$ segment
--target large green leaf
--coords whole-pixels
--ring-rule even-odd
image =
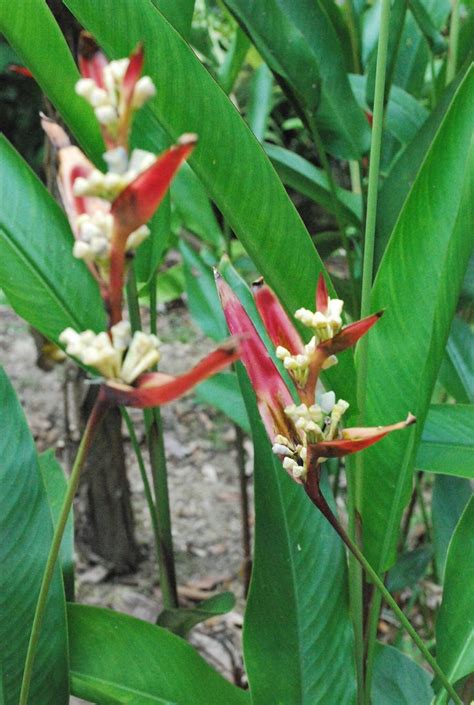
[[[457,526],[450,543],[447,556],[443,597],[436,624],[436,637],[437,645],[436,654],[438,662],[452,683],[474,671],[474,592],[472,588],[474,577],[474,497],[472,497],[465,509]]]
[[[255,451],[255,530],[254,563],[244,625],[244,652],[253,705],[350,705],[354,702],[355,684],[352,649],[353,641],[347,600],[345,555],[342,543],[326,520],[309,501],[302,487],[292,481],[273,454],[257,410],[253,393],[240,362],[238,373],[249,415]]]
[[[68,615],[72,687],[72,692],[79,697],[106,705],[243,705],[249,702],[248,694],[234,686],[213,670],[190,645],[167,630],[129,616],[101,608],[68,604]]]
[[[67,480],[63,469],[57,460],[53,450],[49,450],[38,456],[39,466],[49,505],[53,526],[56,526],[67,489]],[[66,526],[60,549],[59,557],[65,588],[66,597],[69,601],[74,599],[74,529],[73,514],[71,510]]]
[[[160,10],[167,19],[174,27],[185,39],[189,39],[194,9],[195,0],[151,0],[158,10]]]
[[[35,447],[22,410],[12,387],[4,371],[0,367],[0,388],[2,431],[0,438],[0,532],[2,539],[0,543],[0,589],[1,599],[0,622],[1,663],[4,705],[17,705],[26,653],[38,594],[46,560],[52,538],[52,523],[46,495],[40,474]],[[28,702],[32,705],[66,705],[69,700],[66,620],[64,594],[60,570],[58,566],[54,574],[42,626]]]
[[[469,480],[462,478],[438,475],[435,478],[432,500],[432,521],[436,571],[439,579],[443,581],[447,551],[454,530],[472,494],[472,488]]]
[[[364,452],[365,468],[360,480],[364,543],[371,562],[383,571],[393,563],[400,519],[410,494],[413,462],[439,368],[471,250],[470,233],[472,229],[470,200],[473,162],[470,143],[472,131],[472,102],[474,95],[474,70],[470,70],[460,86],[413,185],[396,225],[378,272],[371,298],[371,310],[386,309],[386,314],[370,334],[368,343],[367,418],[368,425],[382,424],[404,418],[409,410],[418,416],[419,423],[413,429],[388,436],[380,443]]]
[[[239,425],[246,433],[250,433],[250,425],[236,376],[233,372],[223,372],[215,375],[198,385],[195,391],[196,398],[200,402],[214,406],[228,416],[234,423]]]
[[[295,96],[301,108],[309,116],[314,115],[323,135],[327,149],[336,155],[348,159],[360,157],[368,148],[369,132],[368,125],[354,98],[348,81],[344,56],[340,46],[336,30],[322,0],[259,0],[258,4],[251,0],[226,0],[227,5],[244,27],[269,66]]]
[[[49,338],[56,340],[63,329],[70,326],[80,330],[87,328],[102,330],[105,323],[103,305],[97,285],[83,262],[72,256],[73,237],[64,214],[39,180],[5,138],[0,137],[0,201],[8,206],[0,210],[0,284],[14,309],[27,321]]]
[[[416,460],[416,468],[424,470],[474,479],[474,440],[473,436],[474,422],[474,405],[447,404],[431,405],[424,428],[421,441]]]
[[[79,74],[65,39],[53,16],[44,0],[24,0],[16,6],[13,13],[11,3],[7,0],[0,0],[0,30],[28,68],[32,71],[34,77],[44,92],[55,105],[61,106],[61,114],[68,126],[74,131],[77,124],[81,124],[81,134],[78,136],[85,150],[97,160],[103,150],[103,142],[97,122],[93,118],[93,112],[91,107],[74,92],[74,82],[78,80]]]
[[[430,674],[396,648],[378,643],[375,652],[372,691],[372,700],[375,705],[430,705],[434,694],[430,684],[431,679]]]
[[[322,268],[322,263],[301,220],[263,150],[232,104],[186,44],[148,0],[138,0],[132,6],[125,0],[105,0],[99,5],[91,0],[67,0],[68,6],[113,56],[119,57],[127,54],[139,39],[144,39],[147,59],[145,69],[157,84],[157,94],[149,105],[148,114],[156,119],[158,138],[164,128],[173,140],[185,132],[193,131],[199,134],[199,144],[190,160],[191,166],[258,268],[278,294],[289,313],[300,307],[314,305],[314,293],[317,277]],[[340,357],[338,380],[335,384],[336,393],[344,398],[353,397],[354,373],[351,353]],[[281,277],[282,265],[285,271],[285,279]]]

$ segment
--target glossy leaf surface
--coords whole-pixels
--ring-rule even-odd
[[[9,206],[0,211],[0,285],[6,294],[10,303],[19,315],[50,339],[57,340],[61,331],[70,326],[78,330],[89,328],[97,331],[102,330],[105,324],[103,305],[97,285],[84,264],[72,256],[73,237],[65,215],[38,179],[4,137],[0,139],[0,200]]]
[[[453,320],[444,358],[440,371],[439,379],[449,394],[455,398],[458,403],[474,403],[474,361],[472,353],[474,346],[474,335],[468,323],[456,316]]]
[[[126,705],[242,705],[249,703],[248,694],[229,683],[205,662],[203,658],[187,643],[167,630],[124,614],[101,608],[68,604],[68,615],[72,687],[72,692],[79,697],[95,702]]]
[[[355,695],[355,678],[353,669],[352,632],[347,601],[345,556],[342,544],[332,528],[307,498],[302,487],[292,481],[272,452],[265,430],[258,414],[253,392],[239,362],[238,372],[250,420],[255,451],[254,491],[255,495],[255,538],[253,571],[244,624],[244,653],[253,705],[328,705],[353,704]]]
[[[439,580],[443,581],[447,551],[452,536],[458,522],[472,494],[472,488],[469,480],[463,478],[438,475],[435,478],[432,500],[432,520],[436,570]]]
[[[0,437],[0,483],[2,490],[0,494],[0,528],[2,539],[0,543],[0,583],[1,605],[0,616],[1,668],[3,676],[3,705],[17,705],[28,643],[38,594],[53,532],[50,511],[38,464],[35,446],[17,397],[4,371],[0,368],[0,395],[2,407],[2,433]],[[28,701],[29,705],[67,705],[69,699],[65,602],[60,568],[56,567],[46,608]]]
[[[382,571],[393,563],[400,519],[410,493],[413,462],[447,339],[471,250],[469,234],[472,230],[470,197],[474,162],[469,151],[472,129],[472,102],[474,94],[474,71],[470,70],[460,86],[422,166],[396,225],[378,272],[371,298],[371,310],[387,309],[385,315],[370,334],[368,348],[367,412],[364,424],[377,425],[405,417],[409,410],[418,417],[418,424],[411,430],[386,439],[364,453],[364,473],[361,477],[361,507],[364,520],[364,545],[370,561]]]
[[[196,398],[201,402],[215,407],[221,411],[235,423],[239,425],[246,433],[250,433],[250,426],[246,410],[235,373],[227,372],[223,372],[215,375],[196,387],[195,392]]]

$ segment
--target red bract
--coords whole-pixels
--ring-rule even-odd
[[[416,421],[410,413],[405,421],[382,427],[340,429],[340,421],[349,405],[342,400],[336,401],[333,393],[318,396],[321,407],[315,400],[318,377],[326,359],[352,345],[375,324],[381,314],[375,314],[342,329],[339,315],[343,303],[338,300],[331,303],[323,276],[319,278],[316,293],[316,314],[300,308],[301,317],[314,328],[315,336],[329,335],[328,339],[305,345],[273,291],[260,280],[255,283],[254,290],[256,305],[279,357],[290,364],[285,364],[291,375],[296,369],[300,376],[293,375],[301,404],[295,405],[288,389],[246,312],[231,288],[216,274],[217,285],[229,331],[246,336],[242,345],[242,359],[257,397],[258,406],[274,451],[281,459],[285,468],[298,483],[306,483],[308,478],[319,477],[319,464],[324,458],[339,457],[359,451],[377,442],[392,431],[403,429]],[[304,375],[307,364],[309,374]]]
[[[117,404],[140,408],[154,407],[168,403],[182,396],[199,383],[236,361],[240,356],[241,340],[237,337],[227,341],[208,355],[189,371],[177,377],[173,377],[159,372],[142,374],[137,380],[135,385],[131,386],[110,381],[102,385],[102,396],[109,404]]]
[[[296,433],[290,420],[284,415],[284,408],[293,403],[293,398],[248,315],[236,295],[216,270],[215,274],[218,291],[224,313],[230,333],[242,336],[241,349],[241,358],[256,394],[258,408],[269,437],[272,441],[279,434],[296,438]]]
[[[111,245],[110,260],[110,280],[109,297],[111,326],[121,319],[121,306],[125,264],[125,254],[127,238],[131,233],[150,219],[160,204],[175,174],[185,159],[189,156],[197,142],[197,135],[189,134],[181,137],[177,144],[172,147],[157,159],[154,164],[141,174],[116,198],[111,207],[111,212],[114,217],[114,225]]]
[[[91,34],[83,31],[80,35],[78,51],[78,59],[80,72],[83,78],[91,78],[100,87],[104,87],[103,71],[108,62],[107,58],[97,45]]]

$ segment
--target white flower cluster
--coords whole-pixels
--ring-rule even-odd
[[[283,361],[283,364],[299,387],[304,387],[308,378],[309,370],[313,355],[315,351],[317,343],[317,339],[315,335],[304,348],[304,353],[299,353],[293,356],[284,346],[277,346],[276,351],[276,356]],[[338,363],[335,355],[330,355],[323,363],[322,369],[326,369]]]
[[[137,377],[157,363],[160,358],[159,346],[160,342],[156,336],[137,331],[132,336],[130,325],[127,321],[121,321],[111,328],[110,335],[105,332],[97,334],[90,330],[78,333],[71,328],[64,329],[58,340],[66,346],[66,352],[77,358],[86,365],[93,367],[107,379],[118,380],[131,385]]]
[[[113,215],[109,213],[98,210],[92,214],[81,214],[76,221],[78,236],[73,247],[73,255],[77,258],[96,263],[99,267],[103,275],[107,274],[113,227]],[[126,252],[135,251],[138,247],[150,234],[150,230],[146,225],[142,225],[128,236],[126,246]]]
[[[111,132],[117,128],[121,118],[130,107],[125,104],[123,86],[124,79],[129,63],[129,58],[109,62],[103,69],[103,81],[104,87],[100,87],[92,78],[81,78],[76,85],[76,93],[88,101],[94,109],[97,120]],[[143,106],[145,102],[156,94],[156,88],[150,76],[143,76],[137,82],[134,88],[131,104],[132,108],[137,109]]]
[[[339,332],[342,326],[342,320],[341,315],[344,303],[342,300],[329,298],[327,307],[325,312],[318,311],[314,312],[304,308],[298,309],[295,313],[295,318],[313,330],[318,343],[330,339]]]
[[[332,391],[319,395],[317,404],[309,406],[303,403],[299,405],[293,404],[285,408],[285,414],[292,420],[302,443],[295,446],[288,438],[280,434],[275,437],[272,448],[273,452],[283,459],[283,466],[296,479],[304,478],[307,472],[306,463],[308,445],[324,441],[333,440],[339,432],[339,425],[343,415],[350,405],[341,398],[336,404],[335,395]]]
[[[103,156],[109,168],[108,172],[104,173],[95,168],[88,177],[76,177],[73,186],[73,194],[78,197],[93,196],[112,201],[140,174],[152,166],[156,159],[154,154],[145,150],[134,149],[129,159],[126,149],[121,146],[106,152]]]

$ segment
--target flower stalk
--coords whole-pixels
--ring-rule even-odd
[[[461,700],[441,668],[386,587],[383,581],[365,557],[357,545],[349,536],[329,506],[320,489],[320,466],[317,458],[313,458],[315,462],[311,463],[305,488],[306,493],[312,502],[325,517],[341,538],[349,550],[360,564],[380,593],[399,619],[401,623],[439,679],[448,694],[456,705],[463,705]]]
[[[46,604],[57,561],[60,548],[68,518],[79,483],[81,474],[87,454],[95,434],[108,409],[108,405],[100,392],[87,422],[77,453],[68,483],[65,498],[54,531],[53,538],[46,563],[35,611],[27,652],[20,693],[19,705],[27,705],[34,663],[37,651]]]

